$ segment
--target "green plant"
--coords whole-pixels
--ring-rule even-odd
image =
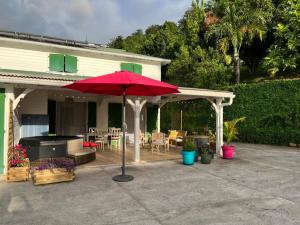
[[[208,131],[209,137],[209,142],[211,143],[215,143],[216,141],[216,136],[214,131],[210,130]]]
[[[286,145],[291,142],[294,143],[299,143],[300,131],[300,80],[274,80],[272,81],[266,81],[258,83],[234,85],[231,90],[235,93],[236,97],[232,106],[224,108],[224,117],[227,120],[244,116],[247,118],[243,123],[239,125],[239,141],[243,142],[265,144],[282,145]]]
[[[237,118],[230,121],[228,121],[224,122],[224,136],[226,137],[226,141],[228,145],[235,139],[237,139],[238,132],[237,125],[238,123],[243,121],[247,118],[245,117],[240,117],[242,118]]]
[[[184,138],[183,145],[183,149],[186,151],[194,151],[196,147],[195,144],[194,140],[192,139],[186,138],[185,140]]]

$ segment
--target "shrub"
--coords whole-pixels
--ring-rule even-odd
[[[230,120],[234,118],[243,116],[248,117],[246,121],[240,124],[239,133],[239,140],[243,142],[267,144],[286,145],[291,142],[298,143],[300,142],[300,80],[274,80],[253,84],[242,84],[233,86],[232,90],[236,96],[233,105],[229,107],[225,107],[224,110],[226,120]]]

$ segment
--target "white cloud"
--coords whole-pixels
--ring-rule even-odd
[[[89,41],[104,43],[108,42],[110,39],[118,35],[126,36],[132,33],[139,28],[144,29],[153,24],[161,24],[166,20],[177,21],[182,17],[185,11],[191,4],[191,0],[95,0],[8,0],[0,0],[0,29],[4,29],[46,35],[56,36],[74,39],[84,40],[87,33]]]

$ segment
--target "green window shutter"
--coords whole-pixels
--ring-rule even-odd
[[[0,89],[0,174],[3,174],[4,168],[4,126],[5,108],[5,89]]]
[[[151,106],[147,107],[147,132],[150,132],[151,134],[152,131],[157,129],[157,122],[158,110],[158,106],[156,105]]]
[[[120,103],[109,103],[108,110],[108,127],[112,127],[121,128],[122,126],[122,104]]]
[[[68,55],[65,55],[65,72],[74,73],[78,72],[77,71],[77,57],[72,56]]]
[[[121,70],[123,71],[128,70],[126,71],[134,72],[134,64],[130,63],[121,63]]]
[[[64,55],[58,54],[50,54],[49,57],[49,70],[51,71],[64,72]]]
[[[134,65],[134,72],[133,70],[134,73],[142,75],[142,65],[138,64],[134,64],[133,67]]]
[[[95,127],[97,126],[96,122],[97,112],[97,103],[95,102],[88,102],[88,127]]]

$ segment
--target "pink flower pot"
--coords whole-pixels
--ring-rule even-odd
[[[223,154],[223,158],[226,159],[233,159],[234,157],[234,146],[230,146],[224,145],[222,147]]]

